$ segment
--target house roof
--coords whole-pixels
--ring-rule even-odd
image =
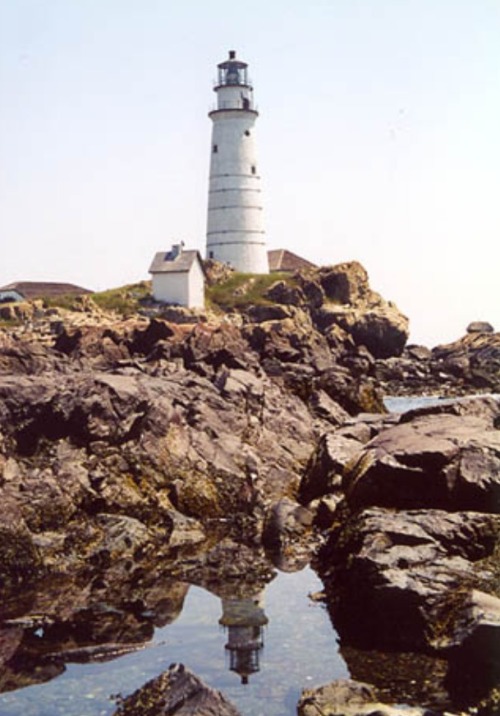
[[[268,256],[269,268],[271,272],[283,271],[286,272],[293,272],[300,269],[305,269],[316,268],[316,265],[301,257],[285,249],[268,250]]]
[[[201,256],[197,250],[183,250],[173,259],[171,252],[157,252],[154,257],[149,269],[149,273],[188,273],[197,259],[202,267]]]
[[[14,291],[20,294],[26,299],[31,299],[49,296],[68,295],[66,294],[80,295],[92,293],[88,289],[68,283],[46,282],[19,281],[0,287],[0,292],[7,291]]]

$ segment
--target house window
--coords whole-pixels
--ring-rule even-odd
[[[209,259],[213,259],[214,257],[214,253],[213,251],[209,251]]]
[[[218,146],[219,145],[215,144],[213,146],[213,153],[217,153],[218,151]]]

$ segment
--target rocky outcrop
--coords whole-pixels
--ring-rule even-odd
[[[345,642],[365,648],[396,649],[409,651],[450,646],[454,639],[445,620],[447,609],[459,611],[468,584],[479,583],[481,575],[476,571],[475,563],[492,554],[500,529],[500,522],[497,517],[474,512],[450,513],[438,510],[394,510],[371,508],[352,516],[336,531],[323,555],[327,562],[329,602],[336,627]]]
[[[100,519],[104,514],[125,515],[138,521],[145,528],[142,539],[151,544],[172,538],[176,512],[203,520],[252,511],[256,489],[264,501],[275,499],[298,485],[300,473],[315,438],[305,404],[291,393],[283,393],[268,378],[237,369],[221,368],[212,381],[184,369],[167,368],[162,375],[151,375],[130,367],[118,373],[65,372],[32,376],[11,376],[0,379],[1,419],[4,427],[0,458],[4,480],[0,483],[5,527],[11,536],[2,541],[2,575],[5,585],[18,578],[23,564],[33,576],[36,564],[57,565],[59,569],[78,567],[104,549],[109,525]],[[17,562],[11,553],[17,543],[23,548]],[[274,431],[280,430],[280,442],[277,446]]]
[[[303,690],[298,706],[298,716],[315,716],[319,714],[331,716],[369,716],[377,713],[383,716],[430,716],[431,712],[427,709],[411,707],[406,704],[391,705],[381,702],[381,698],[376,689],[371,684],[363,683],[352,680],[339,680],[314,689]]]
[[[172,664],[169,669],[147,683],[131,695],[122,700],[113,716],[239,716],[239,711],[224,697],[222,693],[206,685],[192,672],[182,664]]]
[[[449,406],[447,410],[415,411],[393,427],[389,428],[374,438],[360,454],[347,475],[344,486],[349,503],[353,509],[373,505],[397,508],[440,508],[452,511],[464,509],[500,513],[500,432],[494,427],[500,413],[497,401],[487,399],[478,404],[474,401],[468,401],[456,406]]]
[[[498,547],[500,539],[500,502],[498,496],[500,473],[499,402],[486,398],[412,411],[364,444],[341,466],[332,466],[330,475],[339,469],[335,487],[344,496],[323,526],[331,525],[326,545],[319,552],[318,567],[325,583],[328,605],[343,646],[394,652],[435,652],[443,657],[447,665],[441,688],[451,703],[466,707],[488,700],[500,677],[500,654],[495,646],[500,635],[500,594],[498,590]],[[332,491],[331,479],[316,479],[311,484]],[[316,452],[317,465],[324,458],[325,443]],[[458,676],[469,671],[472,675],[468,682]]]
[[[377,361],[374,368],[374,374],[388,395],[405,395],[434,394],[443,396],[448,395],[463,395],[478,392],[500,392],[500,333],[472,331],[460,339],[450,344],[438,346],[431,350],[420,346],[408,346],[400,357],[391,357],[384,361]]]
[[[317,309],[314,318],[317,325],[324,329],[335,324],[351,335],[357,345],[364,345],[376,359],[400,355],[408,339],[408,320],[393,303],[386,301],[369,287],[367,271],[357,262],[350,262],[333,267],[320,269],[319,274],[320,282],[326,296],[327,301],[322,307]]]
[[[273,576],[273,565],[286,571],[302,567],[318,543],[317,526],[327,541],[319,556],[330,608],[345,645],[430,649],[446,655],[450,684],[482,645],[496,638],[496,606],[487,595],[498,525],[498,410],[493,402],[413,413],[401,418],[385,414],[377,376],[383,356],[398,356],[407,337],[406,319],[369,288],[366,273],[357,263],[303,273],[269,287],[266,300],[237,314],[195,316],[187,311],[117,320],[85,303],[78,314],[34,312],[22,326],[0,331],[0,497],[2,508],[0,543],[0,590],[2,594],[0,651],[5,677],[0,688],[9,689],[57,675],[70,661],[104,659],[143,646],[161,621],[176,618],[189,584],[198,584],[225,598],[253,595]],[[170,677],[145,690],[155,698],[168,687]],[[469,345],[477,355],[485,334],[470,334]],[[496,661],[476,659],[488,673],[495,673]],[[433,361],[425,351],[413,349],[412,360]],[[142,697],[137,695],[119,706],[134,709]],[[485,361],[495,360],[488,343]],[[471,688],[461,700],[469,704]]]
[[[326,336],[316,330],[305,307],[277,305],[287,316],[259,316],[250,310],[244,323],[225,316],[196,323],[171,323],[159,318],[113,319],[88,303],[87,309],[77,314],[51,313],[39,326],[0,332],[0,427],[2,438],[0,445],[0,495],[4,505],[6,531],[0,573],[4,591],[53,571],[83,570],[86,564],[120,554],[127,542],[142,553],[159,544],[163,555],[201,540],[213,522],[227,517],[245,524],[250,533],[259,529],[267,506],[296,494],[302,472],[320,432],[360,410],[382,409],[382,397],[368,373],[373,362],[337,327]],[[355,372],[341,364],[350,356],[361,361]],[[22,554],[17,561],[12,551],[17,543]]]

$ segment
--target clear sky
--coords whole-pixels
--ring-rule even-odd
[[[248,63],[260,112],[257,129],[269,248],[288,248],[321,265],[357,259],[368,269],[372,287],[410,316],[411,340],[431,346],[459,338],[471,320],[488,320],[500,331],[500,0],[255,0],[248,2],[217,0],[0,0],[0,286],[15,280],[65,280],[98,290],[144,279],[153,254],[180,240],[204,253],[211,123],[206,114],[216,99],[211,87],[217,65],[232,48]]]

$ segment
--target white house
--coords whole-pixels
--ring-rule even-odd
[[[204,308],[204,292],[205,276],[201,256],[197,250],[183,250],[183,244],[175,244],[169,252],[157,252],[148,271],[152,274],[152,291],[154,299],[159,302],[183,306],[190,308]]]

